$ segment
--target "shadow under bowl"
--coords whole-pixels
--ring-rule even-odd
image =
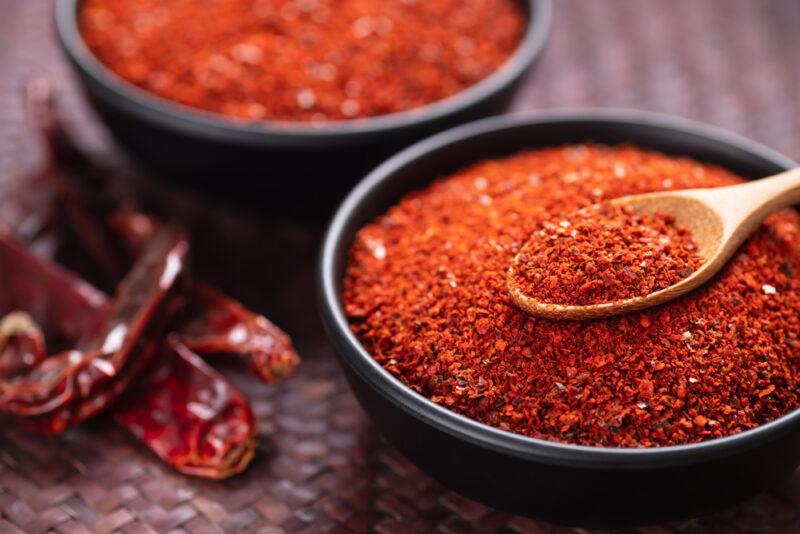
[[[313,195],[318,190],[346,190],[369,170],[397,150],[429,135],[465,122],[504,111],[526,72],[540,55],[550,26],[551,0],[519,0],[528,18],[527,29],[517,50],[502,67],[480,82],[451,97],[414,110],[369,118],[325,123],[320,125],[273,121],[245,122],[183,106],[143,90],[117,76],[100,62],[83,42],[77,18],[83,0],[59,0],[55,7],[55,21],[59,40],[96,110],[118,140],[146,166],[160,174],[216,189],[244,186],[248,189],[302,189]]]
[[[352,334],[342,306],[341,293],[349,254],[356,232],[410,192],[427,186],[431,181],[485,159],[503,157],[524,150],[590,141],[603,144],[627,143],[722,166],[750,180],[773,174],[798,165],[789,159],[757,143],[713,127],[657,114],[612,110],[551,112],[488,119],[450,130],[412,146],[375,169],[348,196],[334,217],[324,240],[319,266],[318,297],[322,318],[353,391],[380,432],[407,457],[440,482],[466,496],[495,508],[572,526],[591,527],[622,527],[707,514],[738,502],[783,480],[800,464],[800,409],[741,434],[695,444],[655,448],[599,448],[565,444],[527,437],[487,426],[445,409],[411,390],[379,365]]]

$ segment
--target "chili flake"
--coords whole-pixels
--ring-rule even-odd
[[[630,147],[570,146],[521,153],[501,159],[482,162],[435,182],[426,189],[412,193],[359,232],[348,264],[343,299],[352,330],[376,360],[413,390],[476,421],[525,435],[568,443],[597,446],[647,447],[691,443],[733,434],[761,425],[800,407],[800,355],[795,347],[800,325],[800,215],[790,209],[773,215],[751,236],[717,276],[698,290],[658,307],[605,320],[560,322],[530,316],[517,307],[507,291],[506,269],[536,228],[562,214],[625,195],[672,189],[724,186],[742,182],[736,175],[718,167]],[[379,260],[374,253],[375,242],[384,248]]]
[[[517,0],[205,0],[86,0],[81,4],[80,27],[87,46],[111,71],[136,86],[183,105],[246,120],[323,121],[369,117],[413,109],[445,98],[474,85],[498,69],[515,52],[526,27],[526,17]]]

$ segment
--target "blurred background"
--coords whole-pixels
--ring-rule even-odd
[[[8,425],[0,431],[0,532],[148,532],[152,531],[221,532],[375,531],[385,534],[421,531],[456,532],[562,532],[561,528],[491,510],[440,487],[380,440],[348,391],[318,321],[312,291],[318,242],[334,200],[327,206],[308,208],[301,195],[278,199],[295,207],[288,213],[276,213],[267,208],[275,198],[239,205],[146,176],[121,152],[87,106],[53,36],[50,0],[0,0],[0,192],[17,178],[34,169],[42,156],[37,141],[27,132],[21,96],[26,81],[43,76],[52,80],[75,137],[120,181],[130,183],[150,211],[175,215],[193,230],[199,272],[232,295],[274,320],[291,334],[305,362],[291,379],[270,388],[233,369],[227,372],[252,401],[263,438],[256,461],[245,474],[223,483],[194,480],[175,474],[143,450],[137,449],[121,431],[97,421],[57,438],[36,437]],[[797,111],[800,80],[800,3],[796,0],[648,0],[623,2],[612,0],[555,0],[553,25],[547,48],[513,103],[513,112],[558,107],[611,106],[659,111],[712,123],[754,139],[800,160],[800,115]],[[710,517],[639,529],[643,532],[779,532],[800,530],[800,476],[799,472],[787,484],[731,510]]]

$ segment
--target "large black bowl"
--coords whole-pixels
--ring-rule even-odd
[[[490,427],[447,410],[409,389],[375,362],[351,332],[341,304],[341,290],[349,249],[358,230],[408,193],[481,159],[501,157],[525,149],[588,141],[610,144],[628,143],[721,165],[744,177],[759,178],[797,165],[793,161],[759,144],[710,126],[653,114],[621,111],[546,112],[530,116],[493,118],[456,128],[414,145],[384,163],[359,184],[341,206],[330,225],[322,250],[319,277],[319,303],[324,323],[335,346],[352,389],[379,430],[396,447],[435,478],[464,495],[497,508],[573,526],[616,527],[700,515],[731,505],[783,479],[800,463],[800,410],[738,435],[691,445],[656,448],[598,448],[563,444],[530,438]]]
[[[503,111],[508,104],[523,75],[540,54],[550,26],[551,0],[519,0],[528,15],[527,30],[515,54],[496,72],[477,84],[449,98],[415,110],[371,118],[315,125],[271,122],[242,122],[183,106],[144,91],[116,76],[95,57],[82,40],[77,21],[81,0],[57,0],[55,15],[58,37],[96,109],[118,139],[151,168],[170,175],[230,187],[232,178],[245,177],[249,186],[305,188],[311,192],[319,188],[350,186],[367,171],[403,146],[446,128]]]

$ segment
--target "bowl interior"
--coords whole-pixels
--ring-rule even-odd
[[[456,128],[410,147],[379,167],[360,183],[343,203],[333,220],[323,245],[320,282],[323,319],[342,357],[353,370],[403,409],[476,442],[519,455],[545,455],[548,460],[591,463],[596,460],[634,468],[633,460],[650,463],[666,463],[698,459],[715,449],[718,453],[752,446],[774,436],[800,420],[800,409],[767,424],[740,434],[695,444],[654,448],[597,448],[556,443],[510,433],[475,422],[435,404],[405,386],[373,360],[350,331],[341,303],[341,292],[351,245],[358,230],[407,194],[428,184],[433,180],[485,159],[502,157],[524,150],[587,142],[606,144],[629,144],[722,166],[745,178],[754,179],[776,173],[796,165],[793,161],[759,144],[719,129],[690,121],[642,112],[606,110],[602,111],[559,111],[488,119]]]
[[[544,46],[551,20],[551,0],[518,0],[528,19],[526,31],[516,51],[498,70],[474,85],[452,96],[416,109],[368,118],[327,122],[320,125],[282,121],[240,121],[178,104],[144,90],[120,78],[98,60],[83,42],[78,24],[78,15],[82,0],[63,0],[56,4],[56,25],[59,37],[70,58],[83,74],[102,87],[100,93],[103,98],[123,99],[128,110],[156,124],[169,123],[190,133],[216,137],[236,135],[244,142],[256,135],[263,137],[304,138],[335,138],[339,140],[348,135],[385,135],[390,132],[412,128],[426,124],[434,124],[453,114],[457,114],[482,102],[516,82],[534,62]]]

